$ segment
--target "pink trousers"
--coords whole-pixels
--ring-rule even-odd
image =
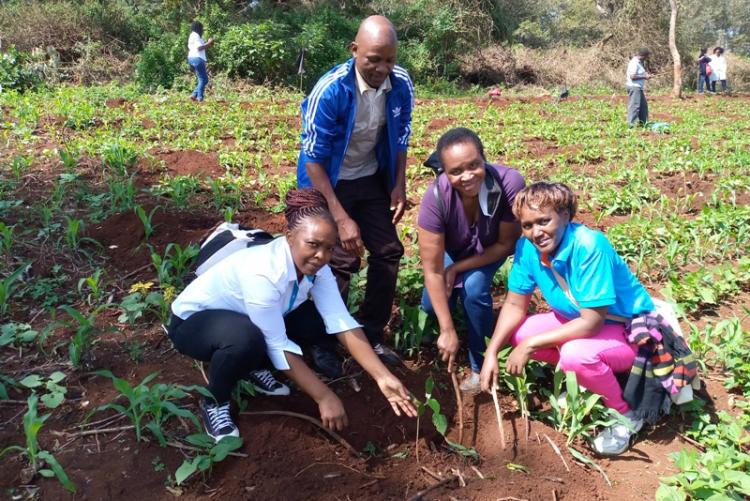
[[[591,337],[567,341],[558,346],[538,350],[532,355],[533,359],[555,365],[559,362],[562,370],[575,372],[578,384],[603,397],[604,404],[623,414],[631,409],[622,397],[622,391],[614,373],[628,372],[632,367],[637,349],[627,342],[624,325],[620,324],[605,324],[599,333]],[[511,343],[514,347],[522,341],[539,334],[545,333],[566,323],[567,319],[552,312],[530,316],[521,324],[511,338]]]

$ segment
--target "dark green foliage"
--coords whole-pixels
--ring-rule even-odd
[[[293,62],[293,51],[288,42],[287,26],[271,21],[264,21],[259,23],[246,24],[234,26],[228,29],[216,47],[215,54],[216,65],[231,77],[249,78],[257,82],[280,80],[290,72],[290,67]]]
[[[38,87],[43,84],[43,74],[32,66],[31,58],[29,54],[16,50],[15,46],[10,46],[5,52],[0,54],[0,92],[13,89],[21,92]]]
[[[161,87],[167,89],[172,87],[175,77],[187,70],[186,59],[187,55],[180,37],[174,34],[165,34],[160,38],[149,42],[140,54],[136,64],[136,80],[140,87],[149,92]]]

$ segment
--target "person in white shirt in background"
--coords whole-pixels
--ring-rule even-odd
[[[629,127],[634,127],[638,122],[642,125],[648,121],[648,106],[644,92],[646,80],[650,79],[651,75],[646,71],[643,64],[650,54],[649,48],[641,48],[638,52],[629,62],[626,72],[626,89],[628,93],[627,122]]]
[[[195,72],[197,77],[197,85],[190,98],[195,101],[203,101],[204,97],[204,90],[208,82],[208,75],[206,65],[206,54],[205,50],[214,44],[214,40],[211,37],[208,41],[204,41],[202,37],[203,33],[203,25],[198,21],[193,21],[188,41],[188,63]]]
[[[192,282],[173,302],[171,320],[167,333],[179,352],[198,360],[210,362],[208,389],[215,398],[201,401],[201,413],[207,433],[217,441],[226,436],[240,436],[229,412],[231,390],[240,379],[248,379],[266,394],[287,395],[290,389],[274,379],[267,369],[268,360],[318,403],[322,424],[338,431],[347,425],[347,415],[339,397],[315,375],[303,360],[301,347],[315,344],[328,335],[334,335],[367,373],[371,375],[397,415],[417,416],[405,386],[383,364],[370,345],[360,326],[349,313],[339,293],[336,281],[328,265],[337,239],[337,228],[322,194],[314,189],[290,190],[286,199],[287,234],[268,243],[237,251],[211,267]]]
[[[726,59],[724,56],[724,49],[721,47],[715,47],[713,53],[714,55],[709,64],[711,66],[712,72],[710,76],[710,87],[711,92],[716,92],[716,83],[717,81],[721,82],[721,88],[724,93],[728,90],[727,81],[727,64]]]

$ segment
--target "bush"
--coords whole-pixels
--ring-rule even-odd
[[[0,92],[7,90],[14,89],[22,92],[26,90],[35,88],[42,85],[44,81],[43,77],[43,73],[33,66],[30,54],[19,51],[12,45],[7,52],[0,54]]]
[[[176,77],[185,71],[184,63],[187,54],[181,43],[182,40],[187,40],[187,36],[183,37],[172,34],[164,34],[160,39],[149,42],[137,58],[136,67],[136,81],[140,88],[147,92],[151,92],[161,87],[165,89],[171,88]]]
[[[228,29],[221,40],[217,41],[215,48],[215,64],[220,70],[225,72],[231,77],[249,78],[258,83],[266,81],[282,80],[290,73],[295,54],[294,49],[290,46],[285,25],[267,20],[254,24],[246,24],[234,26]]]

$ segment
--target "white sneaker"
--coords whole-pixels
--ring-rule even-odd
[[[602,431],[593,441],[593,448],[599,454],[605,456],[616,456],[626,451],[630,446],[631,440],[643,426],[643,420],[634,418],[631,410],[623,416],[630,426],[618,422]]]
[[[271,371],[264,369],[250,372],[246,379],[250,382],[256,391],[263,394],[273,396],[286,396],[290,394],[290,390],[289,387],[275,379]]]

